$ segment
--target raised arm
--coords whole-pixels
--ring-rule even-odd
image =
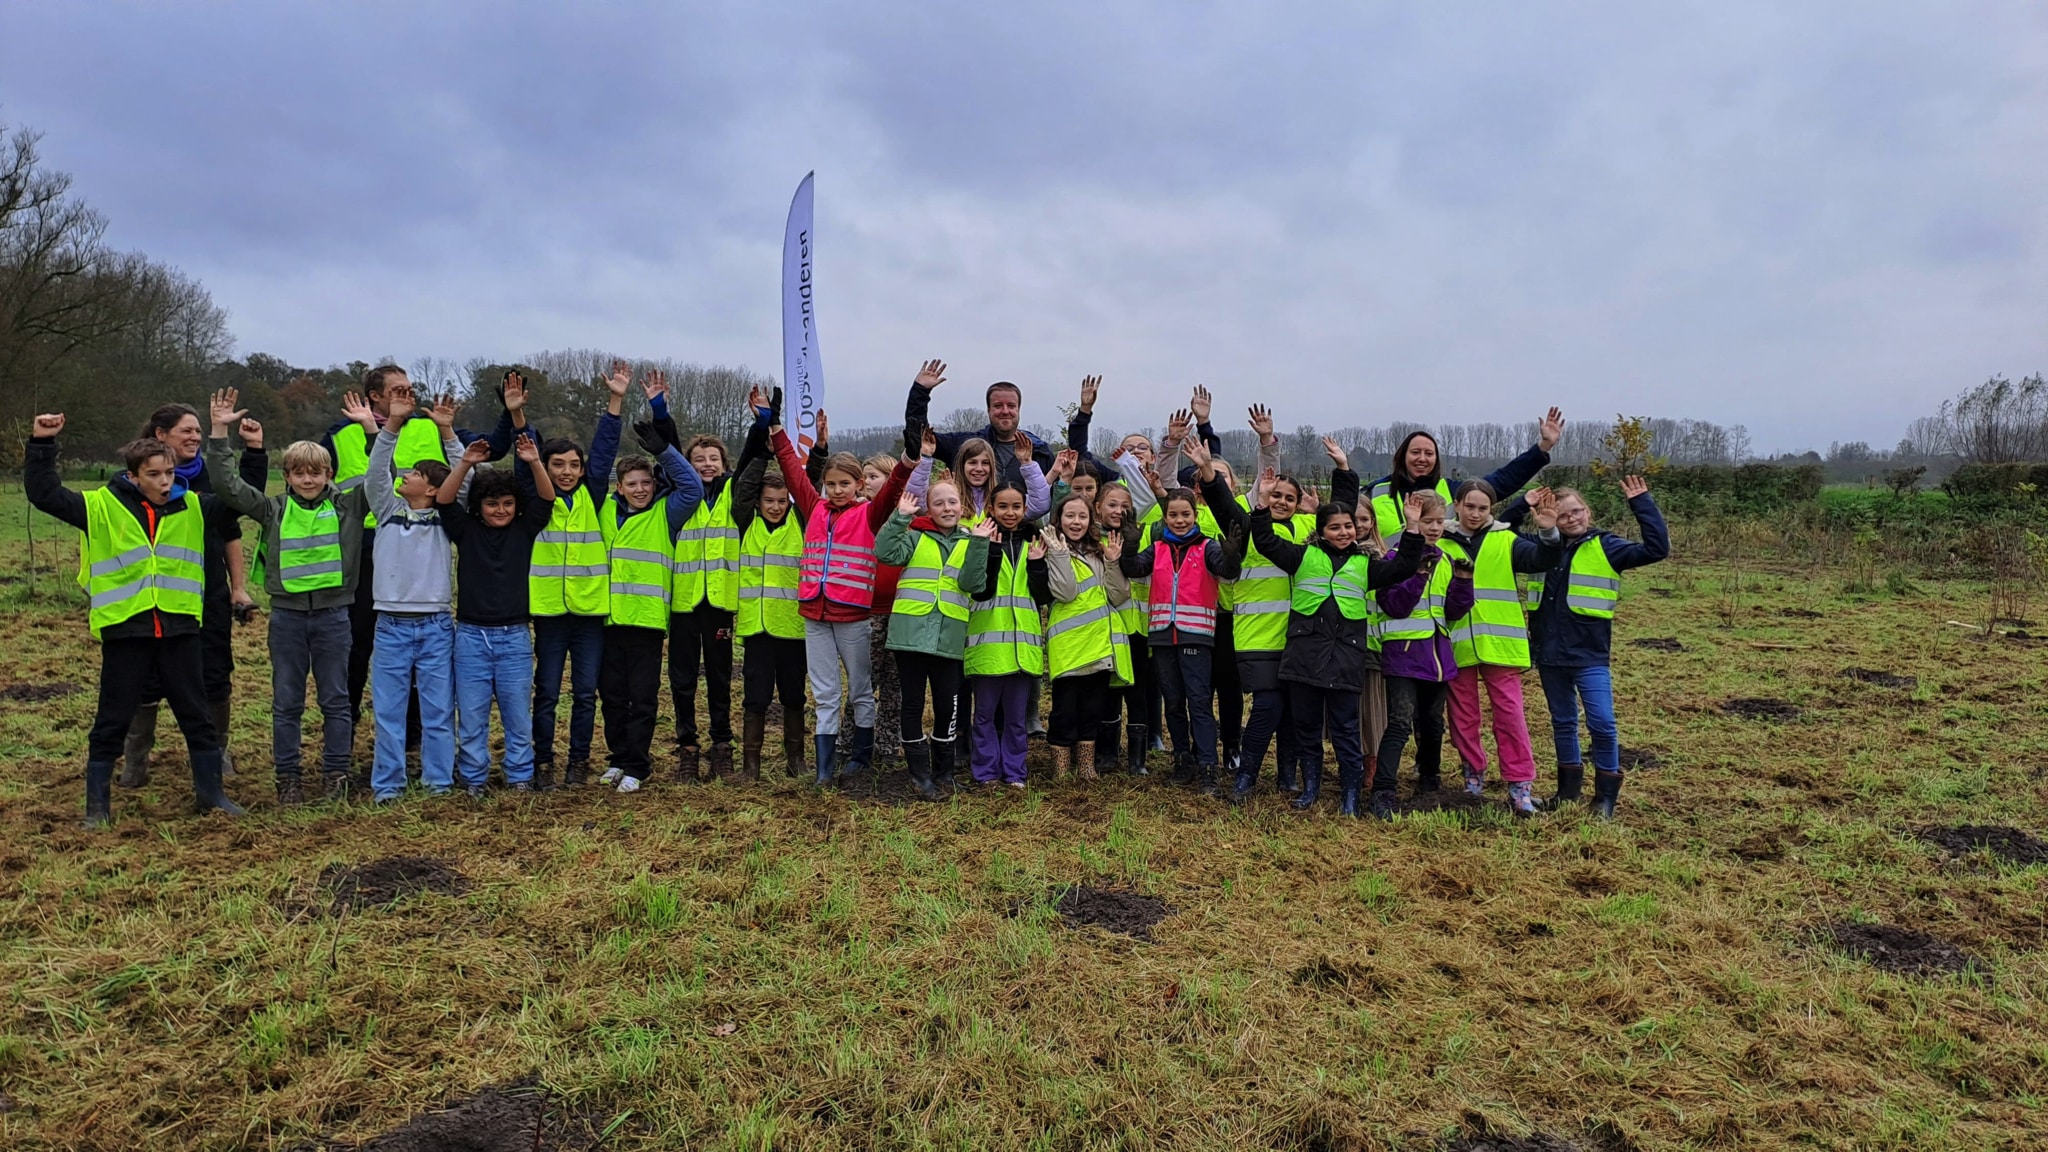
[[[1550,452],[1560,440],[1565,423],[1559,408],[1553,406],[1539,423],[1539,438],[1537,444],[1485,477],[1500,499],[1506,499],[1526,486],[1551,460]]]
[[[900,459],[882,488],[868,504],[867,513],[870,530],[878,530],[887,519],[903,494],[905,485],[917,461],[911,456]]]
[[[1670,554],[1668,529],[1659,509],[1649,493],[1647,485],[1639,475],[1624,478],[1622,489],[1637,520],[1643,541],[1639,544],[1609,536],[1609,561],[1618,570],[1639,567],[1665,560]]]
[[[1279,537],[1273,530],[1270,510],[1262,506],[1253,510],[1249,517],[1250,539],[1258,552],[1277,567],[1291,576],[1298,570],[1309,545],[1296,544]]]
[[[87,530],[88,514],[85,498],[62,484],[58,461],[58,436],[65,424],[65,416],[61,413],[36,415],[25,453],[24,474],[25,495],[34,507],[82,531]]]
[[[1036,459],[1026,459],[1020,463],[1026,491],[1026,519],[1036,519],[1046,514],[1052,506],[1051,488],[1047,481],[1045,473]]]
[[[785,429],[779,426],[771,432],[771,443],[781,467],[794,507],[807,517],[821,500],[812,479],[806,472],[803,459],[799,456]]]

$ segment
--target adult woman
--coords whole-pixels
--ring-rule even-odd
[[[203,687],[223,753],[223,774],[233,773],[229,744],[233,662],[232,633],[235,612],[253,609],[255,602],[247,588],[247,569],[239,518],[224,518],[217,527],[210,520],[204,548],[205,589],[201,630]],[[182,403],[168,403],[153,411],[137,436],[160,441],[172,450],[175,462],[174,501],[187,491],[211,495],[215,491],[202,450],[206,436],[197,409]],[[163,687],[152,682],[144,685],[143,701],[128,729],[119,784],[137,789],[147,784]],[[267,482],[268,461],[258,440],[243,453],[240,472],[243,479],[259,489]]]

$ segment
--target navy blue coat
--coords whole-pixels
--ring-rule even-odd
[[[1612,620],[1573,613],[1564,602],[1572,558],[1578,547],[1596,538],[1602,539],[1609,561],[1618,572],[1665,560],[1670,553],[1668,529],[1652,497],[1647,493],[1628,502],[1641,530],[1641,544],[1598,529],[1575,541],[1567,541],[1556,564],[1545,575],[1542,601],[1529,618],[1531,657],[1537,667],[1576,668],[1608,666],[1611,658]]]

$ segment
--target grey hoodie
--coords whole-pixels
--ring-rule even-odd
[[[379,612],[422,613],[449,613],[453,612],[452,548],[434,505],[414,511],[394,491],[396,481],[393,462],[399,424],[391,423],[379,432],[372,448],[364,486],[378,525],[374,538],[373,604]],[[451,437],[445,437],[443,447],[449,461],[461,458],[463,446]],[[465,476],[457,500],[464,500],[473,472]]]

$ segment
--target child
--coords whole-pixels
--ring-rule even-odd
[[[103,649],[98,708],[88,739],[85,827],[96,829],[109,825],[114,764],[151,677],[159,684],[186,740],[192,768],[195,809],[241,815],[243,810],[222,792],[220,742],[204,695],[201,627],[205,588],[203,559],[209,520],[215,532],[234,514],[217,500],[178,486],[174,453],[159,440],[137,440],[122,449],[125,471],[105,487],[81,494],[64,487],[58,473],[57,437],[66,423],[63,414],[36,415],[25,455],[24,488],[32,505],[82,531],[78,580],[90,596],[89,628]]]
[[[677,536],[672,579],[668,669],[677,736],[679,780],[699,780],[701,753],[696,707],[700,665],[707,689],[708,725],[711,744],[708,767],[710,778],[724,778],[732,773],[731,682],[740,535],[733,513],[732,471],[725,443],[714,435],[697,435],[683,445],[667,406],[665,389],[647,386],[654,426],[671,445],[678,446],[703,485],[704,498]]]
[[[875,541],[877,562],[901,566],[887,638],[904,692],[900,724],[905,757],[912,780],[926,799],[938,799],[934,776],[951,784],[955,758],[956,722],[971,597],[983,588],[987,573],[987,542],[996,526],[984,518],[970,534],[961,528],[963,503],[957,482],[944,476],[929,483],[927,514],[917,517],[918,499],[906,491]],[[923,723],[925,689],[930,686],[932,726],[928,743]]]
[[[655,455],[670,491],[657,503],[656,462],[638,454],[619,459],[615,492],[600,515],[609,572],[608,604],[599,685],[609,766],[600,780],[625,794],[637,791],[651,774],[651,748],[658,706],[663,644],[669,620],[669,598],[676,536],[701,502],[703,489],[699,475],[649,422],[634,426],[642,448]]]
[[[1215,715],[1211,703],[1212,648],[1215,642],[1219,581],[1238,577],[1241,559],[1219,540],[1207,538],[1199,525],[1196,494],[1182,487],[1166,492],[1156,542],[1151,549],[1119,556],[1121,569],[1128,578],[1149,578],[1150,610],[1148,623],[1154,666],[1164,698],[1167,724],[1173,739],[1177,782],[1197,782],[1205,795],[1214,795],[1217,760]],[[1199,481],[1220,500],[1229,499],[1205,446],[1191,435],[1183,447],[1196,461]]]
[[[519,485],[508,471],[476,472],[466,506],[459,496],[473,468],[489,458],[490,445],[472,441],[438,489],[437,507],[444,530],[456,547],[458,590],[454,666],[458,713],[457,760],[460,779],[471,797],[483,796],[490,767],[490,713],[495,700],[504,738],[503,775],[513,791],[532,792],[534,771],[530,682],[533,664],[529,601],[530,566],[534,543],[553,517],[554,491],[534,438],[521,435],[513,443],[519,466],[529,472],[536,495],[522,502]]]
[[[1002,782],[1019,789],[1025,786],[1028,736],[1026,718],[1032,687],[1044,673],[1045,659],[1039,608],[1044,599],[1033,589],[1044,589],[1044,544],[1025,528],[1026,492],[1016,481],[1000,481],[989,500],[989,520],[996,527],[988,549],[987,572],[982,586],[987,596],[971,603],[963,669],[973,689],[971,776],[977,786]]]
[[[817,785],[829,783],[836,773],[837,740],[845,707],[851,705],[854,735],[845,769],[849,775],[863,770],[871,764],[875,742],[876,706],[870,682],[872,614],[876,595],[875,533],[888,518],[917,459],[911,455],[898,462],[873,498],[861,498],[862,463],[850,453],[835,453],[824,466],[820,484],[814,487],[802,469],[802,461],[783,427],[776,425],[770,436],[795,504],[805,519],[805,541],[799,583],[800,611],[805,620],[808,672],[817,712]]]
[[[567,762],[562,783],[574,787],[586,780],[595,725],[609,585],[606,552],[600,514],[620,441],[622,404],[631,380],[631,367],[615,360],[605,381],[608,392],[607,411],[598,419],[588,455],[570,438],[543,440],[539,450],[556,496],[548,525],[537,539],[531,557],[529,596],[536,657],[532,706],[536,789],[552,790],[556,724],[565,666],[570,676],[571,706]],[[517,472],[523,490],[529,484],[525,470]],[[517,417],[523,420],[523,393]],[[514,396],[508,380],[508,403]]]
[[[271,659],[273,760],[278,801],[283,807],[303,804],[302,749],[307,677],[311,675],[322,720],[321,770],[325,797],[340,801],[349,795],[354,728],[348,680],[352,634],[350,611],[357,594],[369,501],[362,484],[346,492],[334,485],[331,457],[317,441],[298,441],[287,446],[281,459],[288,490],[273,498],[243,479],[232,463],[229,431],[238,421],[242,438],[253,446],[262,444],[262,426],[236,410],[237,394],[231,389],[216,393],[211,406],[211,471],[220,478],[220,497],[234,511],[259,525],[264,587],[269,597],[268,647]]]
[[[956,452],[950,470],[956,482],[962,489],[963,506],[961,525],[970,529],[988,515],[987,504],[1000,478],[993,449],[987,440],[976,437],[965,440]],[[1038,519],[1051,505],[1049,478],[1034,459],[1017,461],[1027,495],[1026,519]],[[907,483],[906,490],[922,502],[934,465],[934,457],[928,453],[922,455],[918,466]],[[935,435],[930,443],[936,451]]]
[[[394,480],[393,454],[417,405],[409,384],[399,383],[386,387],[387,421],[375,435],[365,487],[379,529],[374,535],[374,602],[379,615],[370,674],[375,731],[371,788],[376,803],[393,801],[406,784],[406,726],[409,698],[417,691],[421,724],[420,749],[421,781],[431,795],[447,794],[454,784],[454,638],[451,546],[435,506],[437,492],[450,470],[438,459],[422,458],[400,479]],[[452,459],[464,450],[453,435],[454,402],[444,395],[431,409],[430,418],[441,434],[444,452]],[[376,426],[375,412],[363,398],[349,394],[342,411],[369,435]]]
[[[1126,580],[1131,595],[1116,612],[1118,629],[1123,636],[1131,667],[1129,685],[1112,691],[1096,740],[1096,763],[1101,770],[1116,766],[1120,753],[1120,713],[1128,706],[1130,722],[1135,728],[1137,739],[1130,746],[1133,761],[1128,770],[1142,776],[1145,726],[1145,702],[1147,694],[1156,690],[1146,636],[1147,606],[1139,597],[1136,582]],[[1140,546],[1136,535],[1125,536],[1125,526],[1136,521],[1131,494],[1120,482],[1100,486],[1091,503],[1093,514],[1105,535],[1118,535],[1118,556]]]
[[[779,696],[782,705],[785,772],[793,778],[806,771],[804,623],[798,609],[798,575],[803,549],[803,522],[793,511],[787,485],[779,471],[767,471],[767,443],[773,408],[756,393],[750,398],[758,415],[743,451],[733,506],[734,521],[742,533],[735,630],[742,641],[744,655],[742,777],[750,782],[758,781],[769,706]]]
[[[1376,755],[1371,807],[1374,817],[1390,820],[1396,811],[1395,783],[1400,754],[1412,732],[1416,738],[1417,792],[1433,792],[1439,787],[1444,702],[1457,669],[1449,630],[1469,612],[1473,601],[1470,569],[1459,554],[1447,556],[1437,545],[1445,526],[1446,502],[1433,491],[1415,492],[1415,512],[1409,513],[1404,498],[1404,527],[1410,514],[1425,542],[1417,571],[1399,583],[1375,593],[1385,620],[1382,626],[1382,669],[1389,718]]]
[[[1072,493],[1053,509],[1051,526],[1045,531],[1046,553],[1044,589],[1033,588],[1053,605],[1046,624],[1046,653],[1054,691],[1048,737],[1055,780],[1064,778],[1070,765],[1081,779],[1095,780],[1096,741],[1117,689],[1131,684],[1131,665],[1117,613],[1129,602],[1129,584],[1121,569],[1122,535],[1099,539],[1089,501]]]
[[[888,624],[900,569],[891,565],[877,565],[870,614],[869,681],[876,708],[871,762],[892,763],[901,753],[900,734],[901,689],[895,658],[886,648]],[[861,462],[863,481],[861,491],[863,499],[877,500],[895,468],[898,458],[885,453],[871,455]],[[841,763],[851,762],[856,729],[851,725],[843,725],[836,747]],[[805,473],[816,487],[823,474],[823,463],[815,447]]]
[[[1401,530],[1403,519],[1402,502],[1410,491],[1433,491],[1448,505],[1453,498],[1452,485],[1441,475],[1441,460],[1436,439],[1420,429],[1407,435],[1393,453],[1390,473],[1370,486],[1368,500],[1376,521],[1376,533],[1384,539],[1394,536]],[[1560,409],[1553,406],[1539,423],[1538,443],[1483,478],[1502,497],[1518,491],[1550,463],[1549,453],[1561,437],[1565,425]]]
[[[1556,527],[1562,535],[1562,549],[1547,575],[1529,582],[1531,648],[1549,706],[1558,761],[1559,792],[1552,804],[1579,799],[1583,776],[1577,714],[1583,700],[1596,770],[1594,812],[1602,818],[1612,818],[1622,781],[1610,670],[1612,616],[1619,597],[1619,572],[1664,560],[1669,554],[1669,537],[1664,521],[1641,476],[1627,476],[1621,486],[1642,533],[1641,544],[1593,528],[1590,509],[1577,491],[1563,488],[1554,492]]]
[[[1364,777],[1364,754],[1358,729],[1359,705],[1356,697],[1364,677],[1372,590],[1404,579],[1414,572],[1424,544],[1414,533],[1404,536],[1401,549],[1390,559],[1377,558],[1359,545],[1354,516],[1358,482],[1356,474],[1340,466],[1332,477],[1332,500],[1318,506],[1314,538],[1305,544],[1287,540],[1274,531],[1275,510],[1267,505],[1252,511],[1249,528],[1257,552],[1290,576],[1290,607],[1279,674],[1293,697],[1291,715],[1298,728],[1296,743],[1305,786],[1294,807],[1305,810],[1316,801],[1322,776],[1323,735],[1326,725],[1340,768],[1343,815],[1357,817],[1359,796]],[[1410,517],[1419,517],[1419,502],[1411,495]]]
[[[1559,546],[1553,497],[1545,488],[1531,494],[1528,501],[1541,534],[1540,540],[1521,537],[1494,522],[1495,490],[1483,480],[1470,480],[1459,486],[1455,528],[1445,535],[1442,546],[1462,556],[1473,569],[1474,607],[1452,635],[1458,673],[1451,683],[1448,701],[1452,744],[1459,751],[1467,795],[1482,795],[1488,758],[1481,735],[1482,721],[1480,694],[1482,682],[1492,705],[1494,736],[1513,812],[1524,817],[1537,811],[1531,792],[1535,766],[1522,702],[1521,674],[1530,665],[1525,615],[1514,573],[1544,573],[1557,562]]]

